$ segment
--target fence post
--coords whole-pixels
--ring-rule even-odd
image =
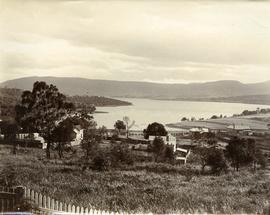
[[[31,197],[31,191],[28,187],[26,190],[26,196],[29,200]]]
[[[34,200],[35,204],[39,205],[38,204],[38,193],[36,192],[34,192]]]
[[[59,202],[59,211],[63,211],[63,203],[61,202]]]
[[[54,210],[55,202],[55,200],[53,199],[51,199],[51,208],[50,209]]]
[[[78,205],[76,208],[76,213],[80,213],[80,207]]]
[[[76,206],[72,205],[72,213],[73,213],[77,212],[75,211],[75,207]]]
[[[71,207],[71,205],[69,203],[67,207],[67,212],[72,212]]]
[[[47,198],[47,208],[50,209],[51,207],[51,200],[49,196]]]
[[[46,202],[47,198],[44,194],[42,201],[43,202],[42,207],[44,208],[48,207],[47,206]]]
[[[65,201],[63,211],[66,212],[68,212],[68,206],[66,202]]]
[[[59,201],[57,199],[55,202],[55,210],[57,210],[58,212],[59,208]]]
[[[42,201],[43,197],[42,194],[38,193],[40,194],[37,196],[39,196],[38,201],[38,207],[42,207],[43,205],[42,206]]]
[[[35,193],[33,189],[32,191],[31,189],[30,200],[34,201],[35,199]]]
[[[23,201],[25,194],[25,187],[21,186],[18,186],[14,188],[15,198],[15,204],[21,205],[19,204]]]

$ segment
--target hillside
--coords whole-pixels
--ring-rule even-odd
[[[53,77],[28,77],[11,80],[1,83],[2,87],[18,88],[23,89],[27,89],[31,88],[34,82],[38,80],[56,85],[60,90],[66,94],[71,95],[107,96],[110,97],[132,97],[143,98],[166,99],[175,99],[179,100],[186,99],[195,100],[215,98],[216,99],[222,97],[222,98],[231,97],[257,95],[270,95],[270,81],[253,84],[246,84],[236,81],[221,81],[201,83],[179,84],[164,84],[144,82],[136,82],[101,80],[96,80],[81,78]],[[234,99],[228,99],[230,100],[234,102]]]
[[[2,119],[9,119],[14,116],[15,116],[14,108],[16,104],[20,101],[21,93],[22,95],[22,90],[14,88],[0,88],[0,115]],[[93,105],[97,107],[102,106],[121,106],[132,105],[132,104],[128,102],[110,98],[95,96],[67,96],[67,100],[68,100],[74,103],[77,108],[85,107],[86,106]]]
[[[106,106],[124,106],[133,105],[129,102],[123,101],[116,99],[109,98],[98,96],[70,96],[66,98],[77,106],[92,105],[99,107]]]

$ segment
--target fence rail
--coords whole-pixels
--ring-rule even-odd
[[[129,213],[121,212],[113,212],[98,210],[91,208],[79,206],[72,204],[66,203],[42,194],[31,189],[23,187],[10,188],[0,187],[0,212],[15,211],[18,209],[16,207],[23,199],[32,204],[32,213],[39,215],[62,214],[72,213],[72,214],[95,215],[130,215]]]

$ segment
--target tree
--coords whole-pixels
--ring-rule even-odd
[[[108,160],[106,153],[102,152],[103,151],[98,151],[96,155],[94,157],[92,161],[92,168],[95,170],[101,171],[106,170],[109,165]]]
[[[218,119],[218,116],[216,115],[214,115],[210,118],[213,119]]]
[[[124,122],[125,121],[117,120],[114,125],[114,128],[119,131],[121,130],[125,130],[126,128],[126,126]]]
[[[241,139],[237,137],[233,137],[229,142],[229,143],[226,148],[227,154],[226,153],[227,157],[231,160],[231,163],[235,170],[239,171],[240,166],[247,165],[254,162],[256,159],[256,147],[255,140],[249,139]]]
[[[16,154],[17,150],[16,135],[18,133],[19,129],[19,127],[16,122],[3,122],[1,128],[2,132],[4,135],[5,140],[12,144],[13,146],[12,154]]]
[[[184,117],[180,120],[183,121],[188,121],[188,118]]]
[[[199,154],[199,161],[201,165],[201,170],[203,174],[206,166],[210,166],[213,173],[219,173],[222,171],[226,171],[227,169],[227,163],[223,151],[214,147],[208,148],[204,147],[200,147],[195,149],[195,151],[198,156]]]
[[[92,157],[94,154],[94,153],[98,147],[99,139],[100,139],[98,135],[97,136],[97,131],[96,127],[91,127],[93,128],[89,128],[85,130],[84,131],[84,138],[81,145],[82,149],[84,150],[86,159],[89,159],[91,155]]]
[[[223,151],[214,147],[208,149],[208,153],[206,163],[210,166],[213,173],[218,173],[218,174],[222,171],[226,171],[228,167],[227,164]]]
[[[59,158],[63,158],[63,155],[64,147],[69,143],[75,138],[74,133],[74,125],[71,118],[67,118],[59,123],[52,133],[52,140],[57,143],[57,146]]]
[[[163,155],[165,161],[171,163],[174,161],[174,154],[173,147],[168,145],[165,145],[165,147]]]
[[[21,103],[15,106],[16,114],[16,120],[21,127],[22,127],[24,131],[38,132],[44,139],[47,143],[46,156],[50,159],[50,151],[53,139],[53,131],[56,127],[56,122],[60,121],[72,111],[75,109],[74,105],[71,103],[66,101],[66,97],[61,93],[59,91],[56,86],[51,84],[49,85],[44,82],[40,82],[38,81],[34,83],[32,91],[23,91],[21,98]]]
[[[149,126],[145,129],[144,130],[144,135],[146,139],[148,139],[150,135],[151,136],[166,136],[167,134],[167,132],[165,128],[162,124],[155,122],[154,123],[147,125]]]
[[[118,166],[116,165],[123,164],[132,165],[134,161],[130,150],[128,147],[128,144],[122,143],[120,144],[112,144],[110,151],[111,163],[114,166]]]
[[[163,154],[165,148],[165,144],[162,138],[158,137],[157,137],[153,140],[152,147],[152,151],[154,154],[155,161],[162,160]]]
[[[199,156],[199,162],[201,166],[201,171],[203,174],[206,166],[207,166],[208,154],[208,148],[202,147],[197,148],[195,149],[195,153]]]
[[[128,116],[124,116],[123,118],[124,124],[125,122],[126,129],[127,139],[129,136],[129,129],[134,126],[135,122],[134,119],[130,124],[130,118]]]

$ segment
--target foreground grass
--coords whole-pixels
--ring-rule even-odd
[[[44,158],[44,152],[40,150],[33,150],[21,151],[15,156],[10,154],[10,149],[0,147],[0,183],[4,184],[8,182],[12,185],[23,185],[36,190],[60,200],[79,205],[114,211],[166,213],[193,213],[197,212],[220,213],[261,213],[268,202],[270,198],[270,183],[269,176],[262,170],[258,171],[254,174],[246,170],[237,173],[233,172],[219,176],[203,176],[196,174],[196,171],[192,170],[192,178],[187,173],[187,168],[182,166],[175,167],[168,165],[149,163],[136,163],[134,166],[121,168],[102,172],[87,170],[83,172],[76,164],[77,156],[70,157],[62,161],[55,159],[49,161]]]

